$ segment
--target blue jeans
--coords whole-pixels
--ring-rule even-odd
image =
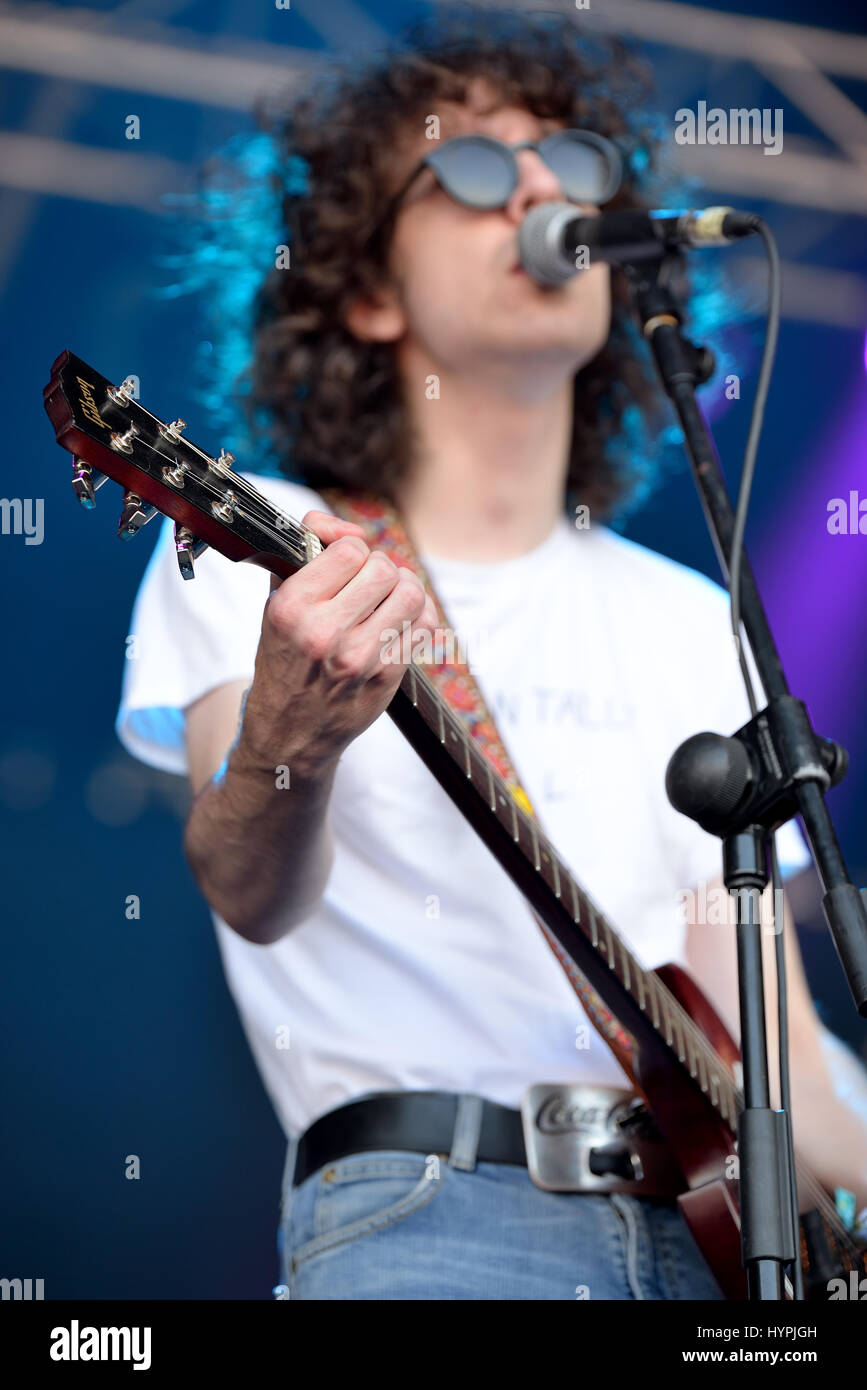
[[[291,1184],[296,1142],[289,1141],[278,1240],[282,1279],[290,1300],[718,1300],[723,1298],[675,1204],[619,1195],[547,1193],[533,1184],[525,1167],[475,1161],[478,1130],[473,1097],[461,1106],[450,1156],[386,1150],[354,1154],[319,1169],[293,1190]]]

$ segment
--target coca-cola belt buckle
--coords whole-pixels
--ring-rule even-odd
[[[688,1186],[678,1166],[659,1133],[642,1096],[623,1089],[581,1084],[563,1085],[536,1084],[529,1087],[522,1098],[521,1110],[528,1169],[533,1183],[544,1190],[559,1192],[625,1192],[648,1197],[674,1197]]]

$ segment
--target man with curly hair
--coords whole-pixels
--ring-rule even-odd
[[[518,1110],[528,1086],[545,1083],[630,1090],[632,1083],[585,1013],[515,887],[384,714],[406,667],[391,633],[434,630],[438,617],[421,584],[323,503],[323,488],[362,488],[396,505],[553,842],[647,968],[678,960],[702,982],[733,1033],[738,1028],[733,932],[677,914],[677,895],[718,878],[720,845],[668,807],[663,771],[674,746],[699,728],[734,729],[747,717],[722,591],[701,576],[619,537],[605,522],[648,482],[652,459],[637,454],[635,414],[653,406],[648,368],[631,328],[623,277],[598,263],[556,290],[540,288],[520,266],[517,232],[533,206],[563,199],[587,206],[640,206],[641,134],[633,113],[638,72],[617,45],[589,47],[569,20],[495,24],[488,13],[453,28],[437,23],[404,48],[295,102],[271,127],[279,163],[303,159],[308,179],[282,198],[292,270],[273,270],[259,294],[249,383],[251,416],[266,425],[284,476],[257,480],[275,503],[316,531],[327,548],[284,583],[206,553],[195,584],[179,586],[168,540],[157,549],[132,621],[143,659],[129,665],[118,729],[137,756],[189,775],[195,796],[186,828],[185,850],[214,915],[225,968],[262,1076],[289,1139],[280,1230],[283,1284],[291,1299],[716,1299],[721,1293],[671,1198],[611,1190],[545,1191],[530,1178]],[[867,1203],[865,1122],[835,1094],[828,1053],[789,929],[794,1106],[805,1151],[828,1185],[845,1184]],[[804,868],[805,848],[792,826],[780,838],[785,867]],[[834,1165],[819,1135],[836,1133]]]

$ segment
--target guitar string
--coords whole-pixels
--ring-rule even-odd
[[[218,478],[225,481],[231,481],[236,491],[247,498],[250,503],[262,513],[260,520],[268,525],[268,516],[278,517],[288,522],[299,537],[316,536],[310,529],[279,512],[262,493],[228,466],[219,466],[216,460],[187,438],[181,438],[178,442],[194,453],[205,465],[207,470],[216,469]],[[136,408],[157,427],[157,439],[166,439],[159,431],[165,427],[162,421],[136,400]],[[141,440],[159,456],[174,464],[178,461],[175,456],[169,457],[157,445],[156,441]],[[208,489],[212,487],[209,477],[195,474],[196,479]],[[285,531],[275,532],[275,537],[285,540]],[[170,446],[173,441],[165,440]]]
[[[491,766],[490,771],[495,785],[540,847],[544,846],[550,858],[602,924],[619,943],[632,973],[633,969],[656,991],[658,1003],[667,1005],[672,1022],[677,1018],[685,1041],[686,1034],[716,1073],[719,1090],[727,1089],[735,1108],[744,1108],[744,1099],[727,1066],[674,996],[654,971],[645,971],[587,894],[576,882],[568,869],[538,826],[515,803],[499,773]],[[302,538],[315,533],[278,510],[247,480],[227,467],[217,472],[219,482],[232,483],[234,492],[241,495],[255,510],[248,518],[262,527],[272,541],[286,545],[289,529]],[[837,1238],[857,1261],[861,1253],[843,1225],[836,1207],[810,1170],[796,1160],[798,1184],[808,1192],[832,1229],[837,1228]],[[442,713],[470,756],[481,756],[478,749],[467,739],[463,726],[441,698],[421,665],[412,658],[413,676],[421,683],[438,712]],[[195,475],[203,490],[224,501],[226,493],[214,484],[209,474],[217,461],[186,439],[182,442],[205,462],[208,472],[205,476]],[[178,462],[152,443],[148,446],[159,456],[171,463]],[[159,425],[158,419],[143,407],[138,408]],[[306,551],[298,557],[302,564],[307,562]],[[272,526],[272,517],[287,525]],[[608,965],[618,979],[616,968],[609,960]],[[663,1039],[670,1050],[671,1045],[663,1033]],[[718,1110],[708,1093],[706,1099]]]

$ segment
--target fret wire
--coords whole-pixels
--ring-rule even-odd
[[[687,1066],[690,1076],[694,1078],[696,1074],[696,1065],[694,1044],[691,1036],[687,1033]]]
[[[559,867],[557,855],[552,852],[551,859],[554,877],[554,891],[558,901],[561,897],[561,884]]]
[[[487,773],[490,798],[490,802],[491,810],[496,813],[497,807],[497,794],[490,762],[486,757],[485,762]]]
[[[639,990],[639,1006],[643,1012],[645,1011],[646,989],[644,979],[644,971],[640,970],[637,975],[638,986]]]
[[[597,922],[597,915],[595,909],[592,904],[588,902],[590,920],[591,936],[593,946],[598,949],[599,944],[599,940]]]
[[[407,672],[409,679],[409,684],[411,688],[411,698],[414,706],[418,708],[418,694],[416,676],[414,666],[410,664]]]
[[[678,1035],[677,1031],[678,1025],[678,1019],[676,1011],[669,1006],[668,1014],[671,1031],[671,1045],[676,1052],[679,1051],[680,1045],[678,1039]]]
[[[468,752],[470,767],[471,770],[468,775],[477,789],[481,791],[476,775],[484,779],[486,760],[481,751],[472,739],[468,738],[466,744]]]
[[[572,894],[573,912],[573,918],[576,924],[580,925],[581,921],[580,910],[580,904],[577,892],[576,882],[572,874],[568,875]]]
[[[471,778],[472,773],[471,754],[470,756],[469,742],[466,733],[462,731],[462,739],[466,765],[466,774],[468,778]]]
[[[706,1092],[708,1089],[707,1071],[706,1060],[701,1049],[699,1055],[699,1079],[702,1091]]]
[[[649,982],[653,981],[650,988],[651,1001],[653,1010],[652,1017],[654,1027],[659,1031],[659,1005],[657,983],[655,977],[649,977]]]
[[[615,958],[614,947],[611,933],[611,929],[607,920],[604,916],[601,918],[605,940],[605,949],[609,965],[613,970],[615,967]]]
[[[666,995],[663,994],[663,1023],[666,1024],[666,1041],[669,1047],[671,1047],[671,1014],[666,1007],[667,1002]]]
[[[631,983],[630,956],[625,944],[621,938],[620,944],[621,950],[623,977],[623,982],[626,988],[631,992]]]
[[[541,866],[540,849],[538,833],[535,824],[531,822],[531,834],[534,853],[534,861],[537,872],[541,870]]]
[[[697,1050],[698,1066],[698,1074],[697,1079],[703,1091],[709,1091],[710,1085],[709,1079],[710,1075],[710,1069],[708,1065],[708,1059],[704,1048],[700,1044]]]

